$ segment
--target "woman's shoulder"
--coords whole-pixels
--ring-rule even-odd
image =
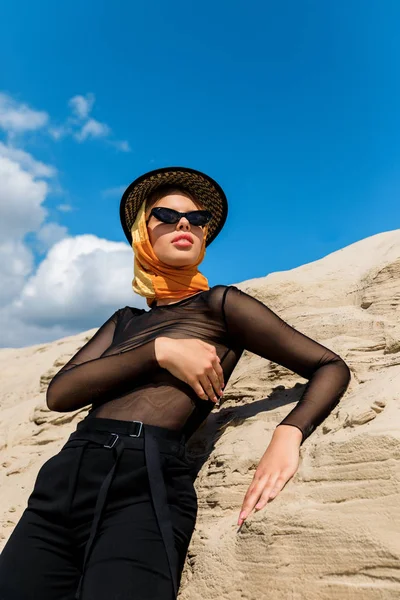
[[[214,297],[219,298],[226,295],[226,293],[230,290],[238,290],[238,289],[235,285],[231,284],[230,285],[226,284],[217,284],[212,287],[209,290],[210,297]]]
[[[120,308],[116,310],[113,316],[114,320],[117,325],[122,322],[126,321],[137,315],[143,314],[146,310],[133,307],[129,306],[125,306]]]
[[[217,284],[212,287],[208,290],[207,298],[207,302],[210,309],[214,312],[222,312],[226,298],[227,293],[231,290],[237,290],[236,286],[232,285],[221,284]],[[234,293],[233,291],[229,293]]]

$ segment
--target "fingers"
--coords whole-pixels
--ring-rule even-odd
[[[219,402],[219,397],[223,395],[222,389],[224,386],[224,376],[219,357],[217,356],[215,347],[203,342],[203,346],[207,348],[210,351],[209,364],[204,365],[203,372],[197,376],[203,390],[203,394],[199,396],[205,399],[209,399],[214,402]]]
[[[213,360],[213,365],[216,376],[218,378],[218,382],[219,386],[218,388],[221,394],[223,387],[224,389],[224,375],[223,370],[220,364],[220,360],[218,356],[216,356],[214,362]]]
[[[267,503],[269,499],[273,499],[283,487],[285,483],[285,479],[281,476],[282,477],[271,478],[266,485],[263,490],[255,506],[256,510],[261,510]]]
[[[220,359],[217,354],[215,347],[201,340],[195,340],[203,347],[202,352],[206,351],[205,365],[203,362],[199,373],[193,375],[192,379],[189,382],[198,396],[205,400],[210,400],[215,403],[219,402],[219,398],[223,395],[224,379],[224,375],[223,370],[220,364]]]
[[[241,526],[243,522],[250,514],[254,510],[261,510],[268,502],[270,500],[274,499],[283,488],[288,480],[288,476],[282,472],[279,474],[272,475],[262,478],[254,479],[248,490],[244,499],[238,520],[238,525]]]
[[[247,492],[243,501],[243,502],[238,520],[238,525],[240,526],[245,518],[246,519],[254,508],[262,492],[265,483],[265,479],[263,483],[262,480],[256,480],[254,479]]]
[[[208,344],[204,343],[210,352],[210,363],[211,363],[206,371],[206,373],[210,379],[216,392],[220,394],[224,385],[224,375],[223,370],[220,364],[220,359],[217,354],[215,347]]]
[[[192,381],[194,382],[190,384],[197,395],[199,397],[202,399],[207,400],[209,399],[202,386],[199,381]]]
[[[211,367],[207,371],[207,375],[210,382],[215,392],[218,396],[222,396],[223,377],[223,373],[222,369],[220,365],[220,360],[217,356],[213,359]],[[220,382],[222,378],[222,383]]]
[[[201,375],[203,376],[199,376],[199,381],[205,393],[206,397],[210,399],[211,401],[218,402],[218,398],[211,382],[208,375]],[[218,393],[220,396],[219,392]]]

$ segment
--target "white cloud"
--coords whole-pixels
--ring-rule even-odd
[[[32,272],[34,265],[34,256],[31,248],[26,244],[24,239],[27,234],[34,234],[42,230],[42,238],[39,243],[49,245],[52,233],[54,240],[60,238],[61,231],[57,230],[58,238],[53,224],[45,224],[47,213],[44,204],[49,188],[49,183],[43,179],[48,179],[55,175],[56,171],[53,167],[36,160],[28,153],[21,149],[10,146],[0,142],[0,302],[0,312],[21,293],[26,283],[26,279]]]
[[[53,126],[49,128],[48,132],[53,139],[57,141],[70,134],[71,132],[71,128],[64,125],[59,125],[61,126]]]
[[[91,118],[86,122],[80,130],[75,134],[75,138],[80,142],[84,141],[89,138],[106,137],[111,133],[111,129],[105,124],[95,120]]]
[[[36,237],[39,243],[39,248],[41,252],[46,251],[59,241],[67,236],[67,228],[56,223],[49,222],[43,225],[36,234]]]
[[[22,103],[19,103],[7,94],[0,93],[0,127],[8,133],[22,133],[26,131],[32,131],[42,128],[48,121],[48,114],[43,111],[37,111]]]
[[[100,239],[92,235],[70,237],[66,227],[46,220],[48,216],[45,204],[49,191],[53,190],[57,169],[39,160],[23,149],[0,140],[0,347],[17,347],[46,342],[98,326],[118,308],[128,304],[146,308],[145,300],[132,292],[131,285],[133,274],[133,254],[129,245]],[[94,102],[94,95],[74,97],[71,106],[74,112],[64,125],[53,127],[53,138],[79,134],[83,141],[89,138],[106,137],[107,143],[120,144],[121,151],[126,151],[125,143],[112,140],[111,128],[89,116]],[[48,121],[47,113],[32,110],[26,105],[18,103],[4,94],[0,94],[0,127],[5,130],[9,140],[22,133],[44,127]],[[46,254],[44,259],[36,268],[34,249]],[[68,203],[58,205],[57,209],[62,212],[74,210]]]
[[[13,314],[25,322],[40,327],[49,328],[59,325],[72,333],[98,326],[110,316],[117,308],[130,304],[135,296],[131,288],[131,283],[133,276],[133,252],[127,244],[120,242],[112,242],[89,234],[73,237],[67,237],[55,244],[50,250],[44,261],[40,264],[35,274],[29,278],[20,295],[13,304]]]
[[[69,100],[69,105],[71,108],[73,113],[80,119],[87,119],[93,107],[95,100],[95,96],[92,92],[85,95],[87,96],[77,95]]]
[[[27,246],[20,240],[7,239],[9,240],[2,240],[0,244],[0,279],[1,283],[0,290],[0,315],[2,312],[2,308],[6,307],[16,297],[22,292],[27,278],[32,271],[34,260],[33,254]],[[0,328],[0,347],[2,340],[1,338],[3,333]]]
[[[48,183],[40,179],[36,179],[39,175],[48,177],[55,172],[53,168],[38,161],[24,151],[0,144],[0,282],[0,312],[21,293],[25,285],[27,277],[31,274],[34,263],[34,257],[32,251],[24,242],[25,235],[39,230],[44,222],[48,212],[43,206],[48,190]]]
[[[70,212],[74,209],[73,208],[71,205],[67,204],[61,204],[56,207],[57,209],[58,210],[62,212]]]
[[[4,348],[12,348],[29,346],[49,342],[72,334],[69,330],[65,330],[60,324],[50,328],[44,328],[23,322],[13,314],[13,310],[11,306],[7,306],[0,310],[0,346]]]
[[[25,169],[27,171],[34,177],[50,178],[55,176],[57,172],[55,168],[35,159],[28,153],[23,150],[5,144],[0,141],[0,157],[8,158],[12,161],[19,164],[21,168]]]
[[[46,221],[47,212],[43,206],[48,189],[45,181],[37,179],[17,162],[3,156],[0,161],[0,282],[0,347],[19,347],[53,340],[101,325],[116,309],[126,305],[147,306],[144,299],[134,294],[131,288],[133,273],[133,252],[125,242],[113,242],[90,235],[70,237],[65,227]],[[34,233],[34,244],[48,253],[35,270],[33,251],[24,240],[26,233]],[[29,165],[34,164],[21,153],[22,159]]]
[[[67,136],[72,136],[80,143],[90,139],[101,138],[106,139],[108,144],[112,146],[121,152],[131,152],[131,148],[128,140],[116,140],[112,138],[113,135],[111,127],[107,124],[98,120],[91,116],[95,101],[95,96],[92,92],[85,95],[75,95],[67,102],[72,112],[63,124],[56,125],[52,125],[48,131],[51,137],[57,141]]]
[[[46,209],[42,206],[48,190],[48,184],[42,180],[36,180],[32,174],[24,170],[18,162],[3,156],[0,160],[0,239],[5,240],[10,240],[22,239],[26,233],[38,230],[46,216]]]
[[[124,140],[118,141],[110,141],[111,144],[118,150],[124,152],[131,152],[131,148],[128,141]]]
[[[95,102],[95,95],[90,92],[85,95],[74,95],[68,102],[71,112],[64,123],[59,124],[51,123],[47,112],[34,110],[26,104],[18,102],[7,94],[0,92],[0,128],[6,132],[9,140],[15,139],[15,135],[40,129],[47,125],[46,131],[51,138],[58,141],[68,136],[72,136],[80,143],[89,139],[100,138],[106,138],[108,143],[121,152],[132,152],[128,140],[117,140],[113,139],[112,129],[109,125],[90,116]],[[14,155],[15,159],[23,165],[23,159]],[[54,176],[38,172],[36,174],[43,177]],[[37,167],[42,163],[36,161]],[[16,149],[15,152],[24,152]],[[28,166],[24,162],[24,167]]]

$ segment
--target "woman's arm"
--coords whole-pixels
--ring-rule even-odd
[[[285,367],[309,380],[301,398],[295,407],[278,425],[290,425],[298,428],[302,433],[301,444],[330,413],[337,404],[347,388],[351,377],[350,370],[341,357],[322,345],[296,330],[284,321],[264,304],[234,286],[227,286],[222,305],[228,333],[235,343],[247,350]]]
[[[154,340],[144,344],[139,347],[119,354],[101,357],[112,343],[118,316],[120,311],[116,311],[99,329],[96,333],[60,370],[52,379],[47,389],[46,402],[50,410],[65,412],[76,410],[94,402],[102,401],[122,395],[128,391],[139,377],[159,368],[154,349]]]

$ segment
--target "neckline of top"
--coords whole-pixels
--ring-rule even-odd
[[[209,290],[204,290],[184,298],[176,302],[170,304],[162,305],[159,306],[155,305],[154,307],[150,307],[148,312],[151,312],[155,310],[160,309],[171,308],[180,305],[185,302],[191,300],[192,298],[200,296],[200,295]]]

